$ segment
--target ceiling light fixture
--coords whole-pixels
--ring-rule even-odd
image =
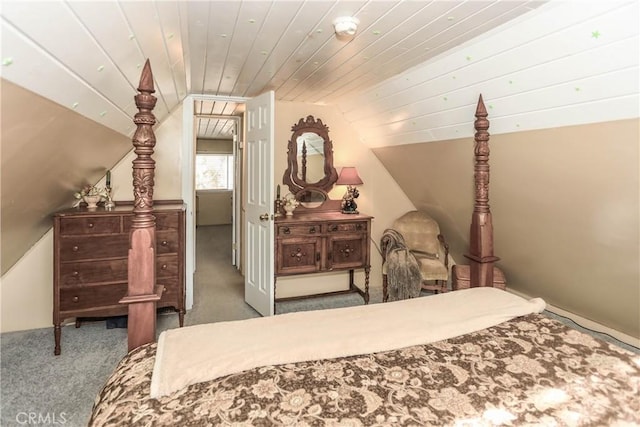
[[[349,39],[356,35],[357,28],[360,22],[357,18],[345,16],[346,17],[342,17],[336,18],[333,22],[336,34],[339,39]]]

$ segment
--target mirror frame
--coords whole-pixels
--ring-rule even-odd
[[[337,180],[338,176],[337,172],[333,165],[333,151],[332,142],[328,136],[329,128],[324,124],[320,118],[316,119],[311,115],[307,115],[306,119],[302,118],[291,129],[293,133],[291,138],[288,143],[287,163],[288,164],[283,177],[283,183],[288,185],[290,192],[295,195],[304,190],[311,189],[319,189],[326,193],[330,191]],[[297,138],[306,132],[310,132],[319,135],[324,141],[323,147],[324,161],[324,177],[317,182],[310,184],[302,180],[298,176],[297,147]]]

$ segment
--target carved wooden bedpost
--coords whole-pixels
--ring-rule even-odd
[[[470,230],[470,247],[469,254],[464,254],[470,261],[470,287],[487,286],[493,286],[494,263],[500,259],[493,254],[493,230],[492,219],[489,204],[489,179],[490,175],[489,166],[489,122],[487,118],[487,113],[481,94],[477,106],[474,125],[476,132],[474,137],[475,141],[474,153],[475,157],[474,171],[475,193],[475,201]]]
[[[143,344],[156,341],[156,302],[161,298],[162,286],[156,286],[155,261],[155,218],[153,214],[153,194],[155,162],[152,158],[156,141],[152,126],[157,122],[152,112],[157,100],[152,94],[154,93],[153,76],[148,58],[142,72],[138,89],[140,93],[134,97],[138,111],[133,120],[137,127],[132,140],[137,157],[133,162],[134,215],[130,237],[130,247],[128,257],[128,294],[119,302],[128,304],[128,348],[131,350]]]

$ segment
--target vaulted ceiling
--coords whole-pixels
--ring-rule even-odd
[[[511,1],[443,1],[328,0],[220,1],[22,1],[2,1],[2,77],[125,135],[133,132],[132,118],[136,111],[132,99],[145,58],[150,59],[155,79],[158,103],[154,111],[159,122],[179,105],[188,94],[208,94],[235,97],[251,97],[273,89],[278,100],[333,104],[430,59],[541,5],[544,1],[515,0]],[[241,114],[243,105],[233,101],[203,103],[196,106],[196,111],[208,116],[200,122],[201,137],[213,138],[228,137],[229,128],[215,116]],[[360,22],[355,38],[345,40],[335,36],[333,21],[342,16],[356,17]]]

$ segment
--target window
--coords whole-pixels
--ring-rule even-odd
[[[233,189],[233,155],[229,154],[196,154],[195,180],[196,190],[229,190]]]

